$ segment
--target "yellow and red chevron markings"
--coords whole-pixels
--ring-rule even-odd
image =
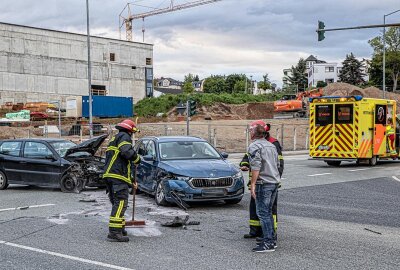
[[[335,127],[337,133],[338,131],[340,135],[336,136],[335,137],[335,149],[340,152],[353,152],[354,145],[353,136],[353,125],[351,124],[336,124]]]
[[[367,157],[367,155],[372,145],[372,139],[363,139],[359,148],[358,155],[360,158]]]

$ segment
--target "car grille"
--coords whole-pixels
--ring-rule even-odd
[[[233,183],[233,178],[229,177],[225,178],[211,179],[207,179],[195,178],[190,180],[191,185],[196,188],[205,188],[224,187],[228,187],[232,185]]]

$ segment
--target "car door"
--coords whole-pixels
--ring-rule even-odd
[[[157,184],[157,177],[156,177],[158,165],[157,151],[156,144],[154,140],[150,140],[147,145],[146,148],[146,156],[152,157],[152,160],[144,161],[143,161],[145,168],[147,172],[146,176],[144,180],[146,187],[153,192],[155,192]]]
[[[59,179],[61,170],[60,163],[60,159],[56,153],[52,151],[50,147],[45,142],[31,141],[26,141],[23,147],[23,151],[21,160],[21,164],[25,167],[24,173],[22,175],[22,180],[28,184],[42,186],[59,186]]]
[[[8,181],[12,183],[21,181],[21,176],[23,168],[20,163],[21,159],[20,155],[22,147],[22,141],[3,141],[0,146],[0,169],[2,169],[6,175]]]
[[[137,166],[136,179],[137,182],[140,188],[146,190],[146,187],[144,183],[144,179],[146,175],[146,167],[143,163],[143,158],[142,158],[142,162]],[[146,154],[146,147],[149,140],[145,139],[144,139],[137,142],[134,148],[135,151],[142,157]]]

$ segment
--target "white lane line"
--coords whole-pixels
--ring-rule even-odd
[[[316,176],[329,175],[333,173],[321,173],[323,174],[318,174],[308,175],[306,176],[313,177],[311,176]]]
[[[370,170],[370,168],[363,168],[359,169],[347,170],[350,172],[362,171],[366,170]]]
[[[393,179],[399,182],[400,182],[400,179],[398,177],[394,176],[392,176]]]
[[[44,204],[42,205],[23,206],[14,208],[10,208],[0,209],[0,212],[10,211],[17,210],[24,210],[32,208],[46,207],[50,206],[54,206],[56,204]]]
[[[103,267],[112,269],[123,270],[134,270],[134,269],[122,267],[105,263],[100,262],[72,256],[59,253],[40,249],[27,246],[25,246],[9,242],[1,241],[0,240],[0,244],[1,244],[14,247],[31,251],[35,252],[63,258],[75,261],[86,263]]]

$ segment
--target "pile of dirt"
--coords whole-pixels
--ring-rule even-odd
[[[35,133],[34,135],[34,129],[31,127],[13,127],[1,126],[0,129],[0,139],[6,139],[25,138],[32,137],[36,135]]]
[[[325,87],[323,90],[324,95],[329,96],[351,96],[360,95],[366,98],[382,98],[383,92],[378,88],[374,87],[370,87],[363,89],[356,86],[345,83],[332,83]],[[396,100],[398,103],[400,100],[400,94],[395,93],[391,92],[386,92],[386,98],[389,99]]]

